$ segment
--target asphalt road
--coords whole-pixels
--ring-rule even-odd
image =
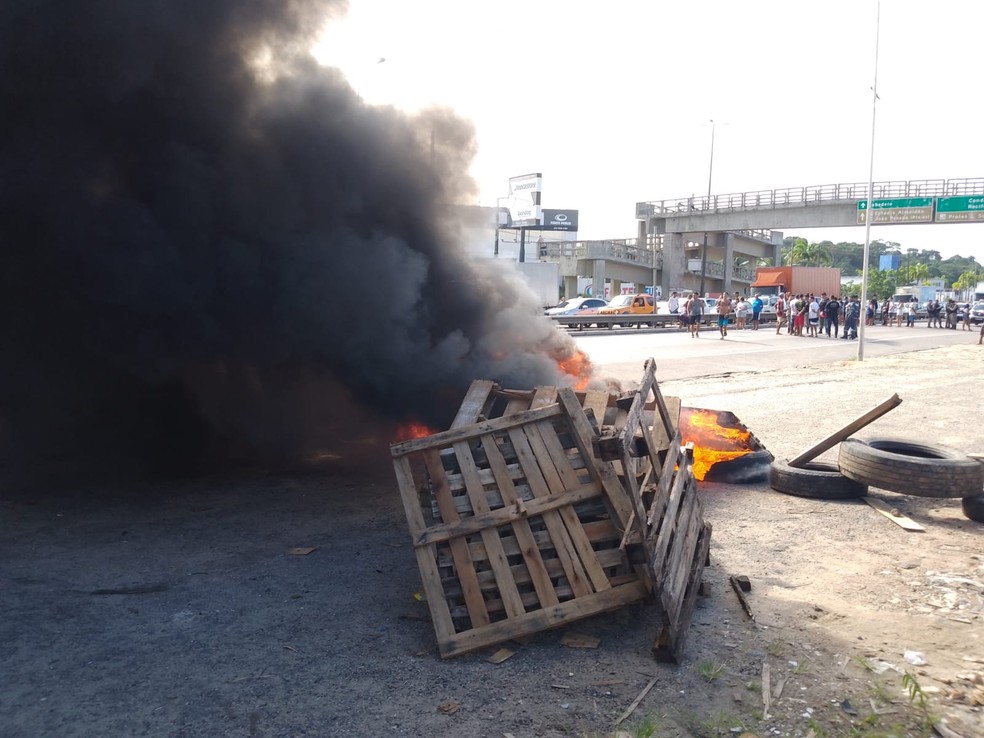
[[[687,332],[679,329],[631,329],[607,331],[571,332],[578,347],[586,353],[601,374],[623,381],[638,381],[645,358],[654,357],[657,363],[657,377],[661,380],[685,379],[718,375],[731,372],[766,371],[784,367],[852,361],[858,359],[858,341],[828,338],[794,337],[784,332],[777,335],[774,322],[757,331],[729,329],[727,337],[721,340],[717,327],[702,327],[699,338],[691,338]],[[865,328],[864,358],[926,350],[953,345],[976,344],[981,333],[978,326],[972,332],[916,326],[912,328],[875,325]]]

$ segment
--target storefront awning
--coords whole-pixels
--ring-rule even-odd
[[[781,286],[785,284],[785,275],[781,272],[768,272],[757,274],[755,281],[750,285],[753,287],[770,287]]]

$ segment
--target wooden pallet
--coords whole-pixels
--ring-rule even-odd
[[[392,446],[396,474],[441,655],[447,658],[644,600],[649,591],[643,566],[630,560],[628,551],[620,545],[634,512],[624,488],[610,464],[596,460],[591,451],[594,431],[580,402],[571,389],[540,388],[529,409],[471,423],[469,393],[456,426],[446,432]],[[440,519],[433,519],[429,497],[434,498]]]
[[[673,443],[664,458],[663,471],[654,490],[645,521],[643,534],[650,568],[657,580],[657,596],[662,623],[652,649],[658,660],[680,662],[701,582],[704,567],[708,562],[712,525],[703,521],[703,507],[697,494],[696,481],[693,475],[693,445],[689,443],[684,447]]]
[[[450,657],[607,611],[650,597],[656,601],[662,629],[653,648],[658,657],[678,660],[682,651],[708,551],[711,528],[705,524],[692,470],[692,454],[683,453],[678,429],[679,398],[663,398],[655,378],[656,362],[648,360],[639,390],[623,393],[539,387],[528,391],[507,390],[488,380],[475,380],[467,393],[448,432],[392,446],[394,464],[442,657]]]

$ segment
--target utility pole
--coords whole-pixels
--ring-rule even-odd
[[[869,169],[869,175],[867,187],[867,203],[865,219],[865,235],[862,268],[861,305],[861,313],[859,317],[858,336],[858,350],[857,357],[858,361],[862,361],[864,357],[865,325],[865,318],[867,306],[867,284],[869,272],[870,238],[871,223],[874,216],[873,199],[873,181],[876,121],[876,105],[878,100],[877,87],[880,27],[880,0],[877,2],[874,74],[872,89],[872,124]]]
[[[710,210],[710,206],[712,186],[714,143],[715,126],[713,118],[711,121],[711,135],[707,200],[707,210]],[[707,260],[708,235],[706,230],[704,234],[701,262],[701,272],[699,293],[702,298],[705,293],[705,284]]]

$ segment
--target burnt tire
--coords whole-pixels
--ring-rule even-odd
[[[867,493],[867,485],[845,477],[834,464],[819,462],[808,462],[802,467],[791,467],[784,461],[774,461],[770,466],[769,481],[771,488],[783,493],[806,498],[835,500],[860,498]]]
[[[977,522],[984,523],[984,494],[977,494],[975,495],[969,495],[962,498],[962,509],[965,516],[969,519]]]
[[[876,438],[863,441],[851,438],[840,444],[838,466],[844,476],[859,482],[883,489],[916,496],[936,498],[956,498],[979,494],[984,486],[984,465],[960,451],[943,446],[917,443],[898,439]]]

